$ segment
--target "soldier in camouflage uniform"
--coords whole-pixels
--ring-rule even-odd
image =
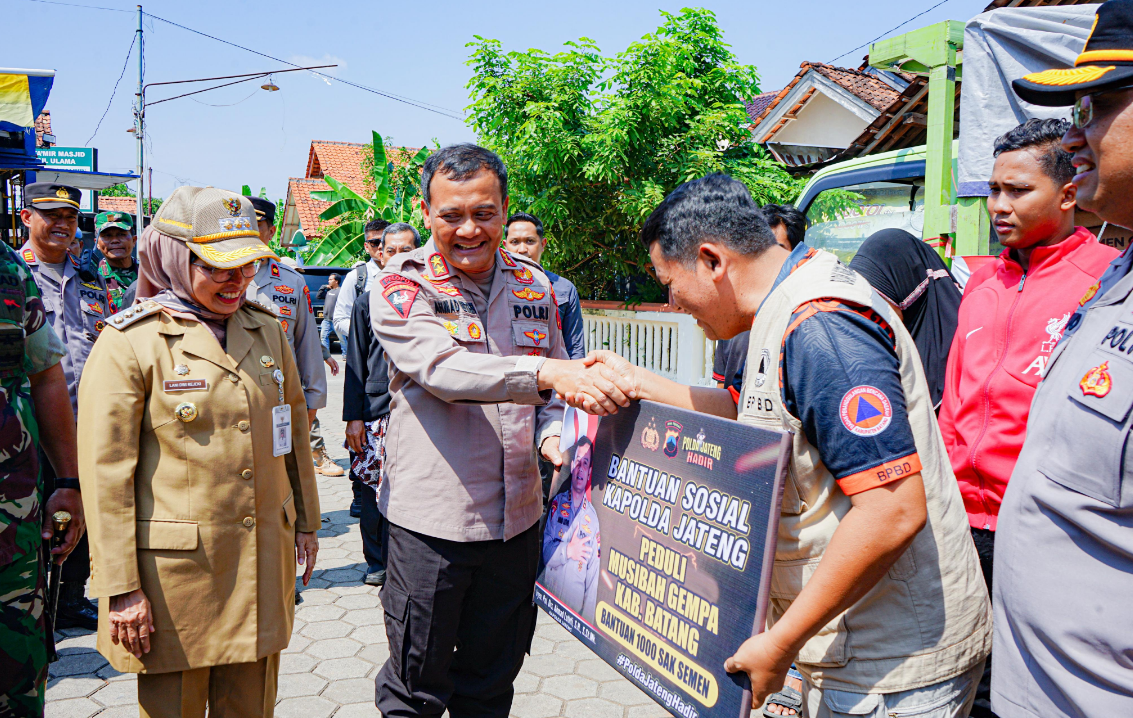
[[[0,693],[0,716],[43,716],[47,674],[46,557],[43,540],[52,535],[44,520],[57,510],[68,510],[74,517],[63,547],[51,551],[59,562],[73,549],[84,527],[81,500],[77,488],[58,488],[46,502],[36,446],[41,444],[62,477],[77,477],[77,466],[74,421],[60,360],[65,347],[47,322],[44,306],[29,268],[11,248],[0,244],[0,458]],[[37,426],[36,413],[61,419]]]
[[[138,262],[134,259],[133,254],[136,238],[133,228],[133,216],[122,212],[103,212],[96,215],[95,224],[97,249],[102,256],[98,263],[98,271],[106,280],[107,288],[114,306],[118,310],[124,309],[123,296],[128,287],[138,279]]]

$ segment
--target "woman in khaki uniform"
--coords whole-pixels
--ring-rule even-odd
[[[210,716],[273,716],[280,651],[288,645],[293,622],[296,563],[305,564],[304,584],[315,564],[320,513],[307,435],[306,404],[294,359],[277,318],[244,298],[258,259],[273,255],[259,240],[252,205],[239,195],[211,188],[181,187],[167,200],[140,240],[139,304],[112,317],[90,357],[80,390],[80,474],[93,559],[91,593],[101,598],[97,648],[119,671],[139,673],[138,692],[141,716],[155,717]]]

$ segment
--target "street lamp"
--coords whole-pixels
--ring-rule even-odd
[[[269,79],[260,88],[273,93],[281,89],[272,80],[272,74],[332,68],[337,64],[330,65],[291,68],[236,75],[151,83],[144,84],[140,87],[136,97],[135,125],[126,131],[134,134],[137,144],[139,184],[137,210],[137,226],[139,231],[143,228],[142,191],[142,176],[144,172],[143,147],[145,128],[145,109],[154,105],[265,77]],[[152,87],[212,81],[233,80],[222,84],[150,102],[145,101],[145,92]],[[141,27],[139,18],[139,35]]]

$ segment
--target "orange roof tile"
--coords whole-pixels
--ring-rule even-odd
[[[309,239],[321,237],[328,224],[319,220],[317,216],[331,204],[311,198],[311,192],[331,189],[322,178],[328,174],[361,195],[367,197],[373,192],[364,164],[365,152],[369,149],[368,145],[360,143],[315,140],[311,143],[305,177],[289,179],[288,195],[294,198],[295,206],[303,232]],[[420,148],[386,148],[407,150],[407,153],[393,153],[391,158],[398,166],[402,155],[412,156]]]
[[[104,196],[100,195],[98,198],[98,212],[111,211],[123,212],[134,215],[137,209],[137,201],[134,197],[114,196]]]
[[[900,92],[871,74],[859,70],[837,67],[822,63],[803,62],[800,66],[800,70],[788,85],[776,94],[768,101],[767,96],[773,93],[765,93],[753,99],[748,106],[751,111],[758,110],[758,114],[749,111],[753,126],[757,125],[770,114],[808,72],[815,71],[834,82],[880,111],[884,111],[900,96]],[[761,142],[768,140],[764,137]]]
[[[331,189],[322,179],[310,178],[289,178],[288,195],[293,199],[303,233],[309,240],[322,237],[327,224],[318,219],[319,214],[329,207],[331,203],[314,199],[311,195],[312,191],[327,190]]]

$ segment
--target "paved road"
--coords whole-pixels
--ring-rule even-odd
[[[374,676],[389,654],[377,589],[362,584],[364,565],[358,522],[347,515],[351,494],[347,479],[318,476],[323,516],[318,567],[309,585],[302,590],[303,602],[297,609],[293,637],[282,657],[276,717],[283,718],[355,718],[379,716],[374,706]],[[517,718],[564,716],[580,718],[662,718],[668,714],[541,612],[531,652],[515,684],[516,694],[512,714]],[[58,635],[61,659],[52,665],[48,687],[47,718],[137,718],[135,676],[116,672],[96,651],[94,633],[69,630]],[[345,466],[344,425],[340,420],[343,377],[328,377],[331,394],[330,407],[319,412],[331,456]]]

